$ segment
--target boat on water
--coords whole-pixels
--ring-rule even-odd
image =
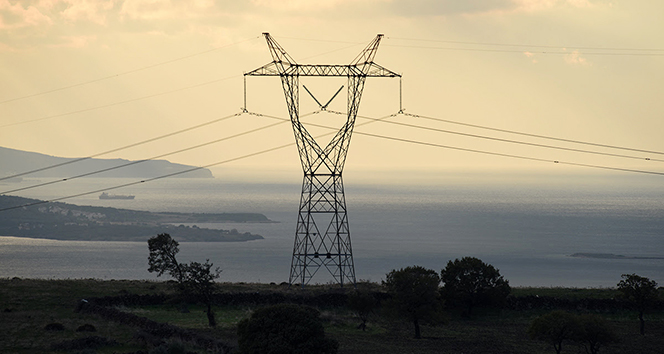
[[[123,195],[109,194],[105,192],[103,192],[99,197],[99,199],[115,199],[128,200],[132,200],[136,197],[133,195]]]

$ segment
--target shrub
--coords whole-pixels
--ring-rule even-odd
[[[543,341],[552,344],[557,354],[561,353],[563,342],[575,340],[579,336],[581,329],[577,316],[573,314],[560,310],[556,310],[535,319],[528,330],[528,333],[531,338]]]
[[[338,343],[334,340],[325,337],[324,329],[320,317],[320,312],[314,308],[289,304],[281,304],[256,310],[249,319],[245,319],[238,324],[238,344],[241,353],[261,354],[265,353],[276,354],[307,354],[311,353],[332,354],[337,353]]]
[[[90,324],[86,324],[79,326],[76,330],[76,332],[96,332],[96,327]]]
[[[501,276],[498,269],[489,264],[484,263],[480,259],[472,257],[465,257],[460,260],[449,261],[445,269],[441,270],[441,280],[443,284],[441,291],[443,297],[448,305],[464,307],[467,315],[470,316],[475,306],[496,306],[500,307],[504,305],[511,290],[508,281]]]
[[[412,322],[415,332],[415,339],[421,338],[420,327],[420,322],[422,321],[438,319],[441,313],[442,305],[439,295],[438,287],[440,282],[440,279],[436,271],[418,266],[412,266],[398,270],[394,270],[387,274],[386,279],[383,283],[387,288],[393,298],[386,304],[399,315],[406,320]]]
[[[48,323],[44,328],[45,330],[52,331],[64,331],[65,329],[64,325],[60,323]]]

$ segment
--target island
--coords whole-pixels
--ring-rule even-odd
[[[7,236],[64,240],[99,241],[132,241],[143,242],[160,233],[168,233],[176,240],[186,242],[238,242],[264,239],[261,235],[252,234],[234,229],[228,230],[210,229],[184,225],[199,223],[267,223],[274,222],[261,213],[186,213],[141,211],[108,207],[82,206],[59,202],[49,202],[14,196],[0,195],[0,236]]]

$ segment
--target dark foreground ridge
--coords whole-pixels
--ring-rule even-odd
[[[174,282],[81,279],[51,280],[4,278],[0,280],[0,298],[4,300],[0,325],[0,353],[106,353],[129,354],[178,353],[238,353],[238,325],[259,309],[278,304],[292,304],[315,308],[320,312],[326,336],[339,342],[338,354],[399,354],[403,353],[434,354],[488,353],[539,354],[554,353],[553,345],[527,337],[528,330],[535,318],[552,311],[565,311],[571,314],[600,316],[616,334],[618,340],[602,347],[602,354],[660,353],[664,342],[664,302],[657,300],[647,314],[647,333],[643,336],[638,334],[637,314],[628,302],[616,297],[618,290],[610,288],[516,288],[501,308],[478,308],[470,318],[450,308],[444,317],[424,324],[422,339],[412,339],[412,329],[392,313],[389,305],[394,297],[379,283],[360,282],[357,289],[325,285],[311,285],[304,288],[279,284],[216,283],[212,302],[219,324],[213,328],[206,325],[205,308],[199,298],[178,293]],[[362,323],[350,298],[356,297],[357,291],[374,301],[364,330],[357,325]],[[584,353],[584,348],[567,341],[562,353]],[[83,332],[77,328],[89,328]]]
[[[264,215],[256,213],[193,213],[151,212],[105,207],[83,206],[57,202],[34,205],[0,212],[0,235],[22,237],[65,240],[102,241],[147,241],[150,237],[167,232],[183,242],[233,242],[263,239],[260,235],[240,232],[236,229],[228,230],[206,229],[195,226],[185,226],[181,224],[230,222],[239,223],[264,223],[273,222]],[[0,209],[39,202],[39,200],[12,196],[0,195]]]

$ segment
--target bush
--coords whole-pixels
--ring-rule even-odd
[[[477,306],[489,306],[500,307],[504,306],[511,289],[507,280],[500,275],[499,270],[477,258],[471,257],[465,257],[460,260],[449,261],[445,269],[441,270],[441,280],[443,284],[441,291],[443,297],[448,305],[463,307],[469,317],[472,313],[472,309]]]
[[[366,324],[368,320],[370,315],[374,312],[374,309],[378,306],[378,302],[374,296],[369,293],[357,290],[348,296],[348,307],[357,315],[361,322],[358,327],[364,331],[366,330]]]
[[[556,310],[535,319],[528,330],[528,333],[531,338],[543,341],[553,346],[557,354],[561,353],[563,343],[567,341],[573,341],[578,338],[582,330],[578,318],[574,314],[559,310]]]
[[[64,331],[65,329],[64,325],[60,323],[48,323],[44,328],[45,330],[52,331]]]
[[[93,325],[89,324],[85,324],[80,326],[76,329],[76,332],[96,332],[96,327]]]
[[[414,327],[416,340],[421,338],[420,327],[420,321],[435,320],[440,318],[442,303],[440,299],[438,288],[440,279],[436,271],[418,266],[412,266],[398,270],[394,270],[387,274],[386,279],[383,283],[393,297],[387,304],[389,308],[393,310],[402,318],[412,323]]]
[[[261,354],[265,353],[276,354],[307,354],[311,353],[332,354],[337,353],[338,343],[334,340],[325,337],[324,329],[320,317],[320,312],[313,308],[289,304],[281,304],[256,310],[249,319],[245,319],[238,324],[238,344],[241,353]]]

